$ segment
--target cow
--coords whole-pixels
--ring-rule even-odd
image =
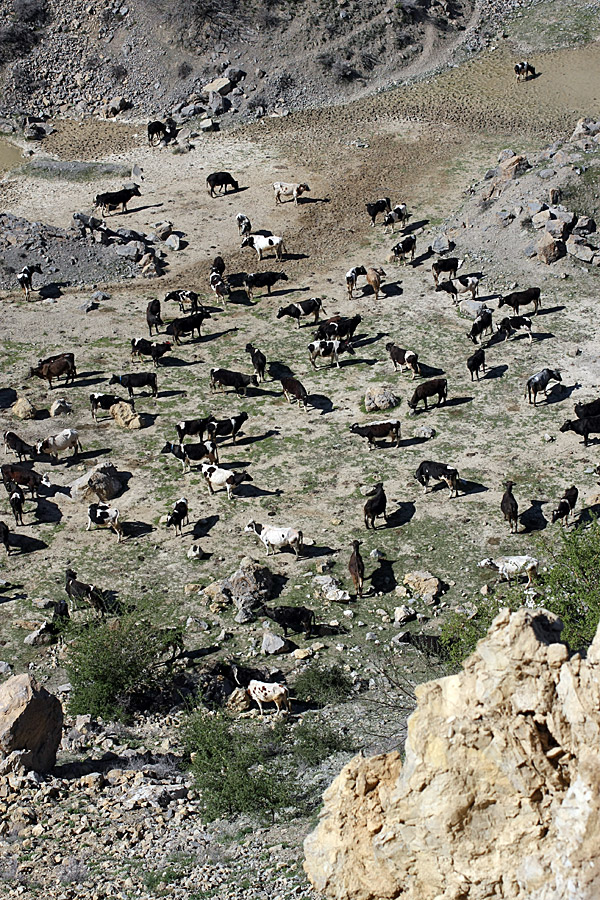
[[[376,268],[371,266],[367,269],[366,278],[374,293],[375,300],[378,301],[382,281],[386,276],[385,271],[381,267]]]
[[[147,127],[148,141],[151,146],[155,146],[163,141],[166,144],[177,138],[177,126],[172,117],[167,117],[164,123],[160,120],[156,120],[149,122]]]
[[[406,204],[399,204],[394,206],[392,210],[384,215],[383,226],[384,224],[384,230],[387,234],[388,228],[391,228],[391,232],[394,233],[394,227],[396,223],[400,223],[403,227],[410,217]]]
[[[107,611],[107,605],[103,592],[98,588],[93,585],[82,582],[77,580],[77,573],[69,567],[65,572],[65,590],[69,599],[69,604],[71,608],[71,613],[75,612],[78,603],[83,601],[88,604],[103,617]]]
[[[310,192],[310,187],[305,183],[294,183],[276,182],[272,184],[275,195],[275,200],[276,204],[282,203],[282,197],[291,197],[295,204],[298,205],[298,199],[303,193]]]
[[[21,272],[16,275],[17,282],[18,282],[25,295],[25,300],[28,301],[30,293],[32,290],[33,274],[42,274],[42,269],[40,264],[32,264],[24,266]]]
[[[287,376],[280,379],[281,384],[284,395],[289,404],[296,400],[298,405],[302,404],[306,412],[307,410],[308,393],[300,381],[290,376]]]
[[[240,213],[236,217],[236,221],[238,228],[238,232],[240,236],[246,236],[250,234],[252,230],[251,222],[249,218],[245,215]]]
[[[387,421],[371,422],[362,425],[355,423],[350,426],[350,431],[354,434],[367,438],[370,450],[376,447],[375,440],[390,437],[392,445],[398,447],[401,435],[401,424],[399,420],[385,420]]]
[[[314,335],[315,340],[330,340],[336,338],[341,339],[352,340],[356,331],[362,320],[361,316],[358,314],[351,317],[335,316],[320,324]]]
[[[411,399],[407,401],[407,405],[412,411],[416,411],[417,406],[422,400],[426,411],[428,408],[427,399],[437,395],[438,399],[437,405],[439,406],[447,400],[448,387],[446,378],[436,378],[418,385]]]
[[[271,607],[261,604],[256,611],[262,615],[266,616],[281,626],[284,631],[284,637],[287,637],[288,630],[297,633],[303,632],[307,639],[311,637],[313,632],[316,627],[316,619],[314,611],[304,606],[283,606]]]
[[[264,381],[265,377],[266,363],[267,361],[265,356],[259,349],[254,347],[252,343],[247,343],[244,351],[250,355],[255,373],[257,375],[259,382]]]
[[[57,460],[60,452],[70,449],[72,449],[74,456],[83,449],[79,440],[79,433],[74,429],[65,429],[55,435],[51,436],[39,441],[35,446],[36,453],[50,455],[53,459]]]
[[[263,259],[263,253],[270,248],[274,249],[277,259],[281,261],[283,253],[287,253],[282,236],[271,235],[267,236],[259,235],[248,235],[244,237],[241,245],[241,249],[248,247],[253,248],[257,253],[259,261]]]
[[[387,503],[387,499],[382,482],[378,482],[370,493],[369,498],[364,506],[364,522],[367,529],[370,527],[375,529],[375,518],[382,516],[387,524],[388,519],[386,511]]]
[[[114,384],[118,384],[127,389],[129,398],[133,400],[134,396],[133,388],[150,387],[152,397],[157,397],[158,393],[157,388],[157,375],[153,372],[148,373],[134,373],[119,375],[113,374],[108,382],[109,386]]]
[[[4,450],[7,455],[10,450],[17,457],[20,463],[27,456],[33,459],[34,455],[34,451],[33,447],[19,437],[13,432],[9,430],[3,434],[4,446]]]
[[[245,471],[236,473],[210,464],[201,464],[201,472],[205,479],[211,494],[215,493],[215,488],[220,488],[225,487],[228,500],[231,500],[233,491],[242,483],[246,481],[254,481],[249,473]]]
[[[52,389],[52,380],[65,376],[65,385],[70,383],[73,384],[76,372],[74,366],[68,358],[64,356],[60,356],[47,362],[43,362],[39,365],[35,367],[30,367],[29,373],[29,377],[36,377],[48,381],[49,388]]]
[[[166,528],[173,527],[176,535],[179,530],[180,537],[183,535],[182,526],[185,524],[189,524],[189,511],[187,499],[183,497],[174,503],[173,511],[167,515],[166,522]]]
[[[353,292],[359,276],[366,276],[367,270],[364,266],[360,265],[359,266],[355,266],[346,272],[346,283],[349,300],[353,300]]]
[[[412,381],[416,375],[420,374],[418,362],[418,355],[411,350],[407,350],[396,346],[394,342],[388,342],[385,347],[394,365],[394,371],[399,366],[402,375],[404,367],[412,371]]]
[[[233,444],[235,444],[236,437],[242,426],[248,419],[248,413],[242,412],[237,415],[213,422],[209,427],[209,432],[213,441],[218,437],[226,437],[231,435]]]
[[[316,362],[316,358],[331,359],[330,367],[335,364],[339,369],[340,365],[339,360],[339,355],[346,352],[355,356],[355,352],[350,342],[341,340],[333,340],[331,341],[316,341],[308,345],[309,359],[313,368],[317,369]]]
[[[158,328],[163,325],[163,321],[161,317],[161,305],[159,300],[155,298],[148,303],[146,311],[146,319],[149,331],[149,336],[152,337],[152,329],[153,327],[158,335]]]
[[[478,276],[470,275],[463,276],[459,276],[453,280],[449,280],[436,283],[435,292],[445,292],[451,295],[454,304],[458,304],[458,294],[470,293],[473,302],[478,294],[478,290],[480,279]]]
[[[416,249],[416,235],[407,235],[391,248],[392,253],[395,261],[398,264],[401,258],[403,261],[403,265],[406,265],[407,257],[410,253],[411,264],[413,262]]]
[[[208,441],[191,444],[178,444],[171,442],[167,442],[161,450],[161,454],[171,454],[182,463],[183,474],[185,475],[191,468],[191,462],[201,462],[205,457],[212,463],[218,463],[218,451],[216,443],[210,440]]]
[[[313,325],[318,322],[320,313],[325,313],[323,306],[323,302],[321,298],[315,297],[299,302],[290,304],[284,307],[279,307],[277,314],[277,320],[285,316],[289,316],[297,321],[297,326],[300,327],[300,318],[305,316],[314,315]]]
[[[474,321],[470,331],[467,334],[474,344],[478,344],[478,338],[481,338],[485,332],[493,333],[492,311],[483,305],[480,310]]]
[[[537,576],[539,564],[535,558],[527,555],[521,556],[512,556],[500,557],[496,559],[488,558],[481,561],[478,565],[481,568],[489,568],[498,572],[502,578],[506,580],[510,586],[511,578],[523,574],[527,575],[528,585],[532,586],[535,575]]]
[[[99,409],[106,411],[109,411],[112,406],[123,401],[117,395],[98,393],[93,393],[89,395],[90,405],[90,409],[93,420],[97,423],[98,419],[98,415],[97,414]]]
[[[134,196],[139,197],[141,196],[139,185],[133,184],[132,186],[123,188],[117,191],[101,193],[96,196],[94,200],[94,207],[102,209],[103,215],[107,215],[111,209],[117,209],[120,205],[122,213],[127,212],[127,205]]]
[[[534,313],[537,313],[538,309],[541,305],[541,292],[539,287],[533,287],[525,290],[515,291],[505,296],[501,295],[499,299],[498,308],[499,309],[506,305],[510,307],[514,310],[515,315],[519,315],[519,311],[520,307],[533,303],[534,307]]]
[[[93,525],[100,528],[108,528],[116,533],[119,544],[123,538],[123,527],[119,520],[120,514],[119,510],[110,506],[108,503],[101,502],[88,505],[88,519],[86,531],[89,531]]]
[[[547,388],[550,381],[562,382],[561,373],[557,370],[553,370],[545,367],[544,369],[532,376],[527,381],[527,389],[526,394],[529,404],[533,402],[534,408],[536,405],[536,398],[538,393],[543,392],[545,397],[548,397]]]
[[[203,441],[205,432],[208,434],[211,439],[214,439],[214,427],[216,424],[216,420],[211,414],[207,417],[181,421],[176,424],[176,429],[180,444],[182,443],[185,436],[199,436],[200,441]]]
[[[36,471],[14,464],[3,464],[0,469],[5,487],[14,483],[30,489],[32,499],[39,495],[39,486],[50,487],[50,481],[47,474],[41,475]]]
[[[291,714],[291,707],[288,689],[283,685],[274,683],[257,681],[253,679],[250,682],[246,690],[247,696],[258,704],[261,716],[263,716],[263,703],[274,702],[277,708],[277,714],[281,713],[285,710]]]
[[[249,386],[253,386],[258,387],[258,378],[256,374],[248,375],[231,371],[226,369],[216,368],[210,369],[210,383],[211,391],[215,391],[217,386],[234,388],[235,392],[239,394],[245,395]]]
[[[578,419],[591,418],[600,416],[600,398],[586,403],[581,403],[575,404],[574,409],[575,414]]]
[[[414,477],[423,487],[426,494],[431,479],[445,482],[449,489],[450,494],[450,498],[458,496],[458,484],[460,480],[458,470],[455,468],[442,463],[431,461],[423,461],[419,466],[415,473]]]
[[[228,171],[219,171],[208,175],[206,179],[206,185],[211,197],[215,197],[215,188],[219,188],[219,193],[227,193],[227,188],[230,187],[235,191],[239,191],[239,184]]]
[[[572,431],[584,438],[584,446],[588,446],[589,434],[596,434],[600,433],[600,416],[573,420],[567,420],[560,428],[561,433]]]
[[[564,491],[563,497],[559,501],[557,509],[552,512],[552,524],[559,520],[563,525],[568,526],[569,516],[575,507],[578,499],[578,490],[576,486],[572,486]]]
[[[257,288],[267,288],[267,295],[270,296],[272,287],[279,281],[288,281],[288,277],[285,272],[278,272],[269,271],[265,272],[250,273],[246,276],[245,283],[247,296],[251,301],[253,298],[253,291]]]
[[[353,550],[348,564],[348,568],[352,579],[357,597],[363,597],[364,575],[365,571],[364,562],[360,553],[360,546],[362,542],[358,540],[353,540],[352,544]]]
[[[131,353],[132,357],[151,356],[154,367],[157,368],[159,360],[168,352],[172,349],[172,342],[164,342],[160,343],[148,341],[144,338],[136,339],[131,339]]]
[[[287,527],[280,527],[272,525],[266,526],[252,520],[244,527],[244,532],[249,533],[254,533],[261,541],[265,547],[269,557],[270,548],[280,550],[285,546],[289,546],[295,554],[297,559],[299,559],[303,544],[303,535],[302,531]]]
[[[536,78],[536,72],[534,67],[526,61],[522,61],[514,65],[514,70],[517,83],[531,79]]]
[[[528,338],[530,346],[533,340],[531,331],[532,325],[531,319],[524,316],[503,317],[497,328],[497,332],[504,335],[504,341],[508,340],[509,336],[519,330],[523,328]]]
[[[505,519],[509,524],[511,533],[517,533],[518,529],[518,504],[512,492],[514,482],[508,480],[505,485],[505,491],[501,500],[501,510]]]
[[[484,348],[480,347],[466,360],[466,366],[470,373],[472,383],[474,380],[474,373],[477,377],[478,382],[479,380],[479,370],[483,369],[484,375],[486,371],[485,356]]]
[[[379,213],[383,214],[391,212],[391,203],[390,198],[381,198],[373,202],[366,204],[366,210],[371,220],[370,225],[373,227],[376,223],[376,218]]]
[[[2,543],[5,549],[7,555],[10,555],[11,550],[10,545],[10,530],[4,521],[0,521],[0,543]]]
[[[24,526],[23,517],[23,508],[25,500],[23,489],[17,484],[11,481],[6,487],[9,497],[9,501],[16,525]]]
[[[200,310],[201,306],[198,301],[199,299],[198,294],[194,291],[187,289],[179,289],[168,292],[164,298],[164,302],[168,302],[170,301],[178,303],[181,312],[187,312],[189,303],[189,311],[193,312],[197,312]]]
[[[435,285],[436,287],[439,281],[440,275],[447,275],[451,279],[456,278],[457,271],[463,265],[463,260],[455,257],[440,258],[432,263],[431,270]]]
[[[180,336],[190,334],[193,340],[195,330],[198,332],[198,337],[201,337],[201,329],[205,319],[211,318],[211,314],[206,310],[201,311],[185,317],[177,318],[168,324],[166,329],[166,333],[173,336],[176,344],[181,345]]]

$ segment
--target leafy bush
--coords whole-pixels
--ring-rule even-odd
[[[173,660],[181,645],[181,630],[158,627],[148,616],[132,613],[110,622],[100,623],[90,622],[88,627],[72,626],[68,660],[66,668],[72,688],[69,705],[70,714],[89,714],[111,719],[126,719],[141,694],[150,691],[163,691],[169,686]]]
[[[273,820],[278,809],[290,805],[293,797],[295,780],[276,760],[270,759],[266,765],[267,756],[255,734],[237,731],[224,713],[211,713],[203,709],[198,709],[190,714],[183,731],[184,745],[190,759],[190,767],[203,800],[205,819],[209,821],[221,816],[229,816],[239,813],[261,814],[270,813]]]
[[[294,694],[300,701],[316,703],[319,707],[345,699],[352,689],[352,682],[349,676],[345,674],[339,665],[325,666],[316,663],[309,666],[298,675],[294,684]]]
[[[493,620],[500,610],[506,607],[516,608],[521,604],[516,600],[512,603],[505,597],[498,598],[494,597],[479,605],[476,616],[470,618],[463,613],[453,612],[446,623],[442,626],[440,639],[450,670],[456,670],[460,668],[464,660],[475,650],[477,642],[486,635]]]
[[[127,76],[128,72],[126,68],[121,63],[116,63],[111,66],[110,74],[113,81],[119,83],[124,81]]]
[[[311,765],[316,765],[333,754],[340,751],[349,751],[353,749],[353,744],[349,737],[341,732],[322,722],[311,722],[304,720],[295,730],[294,735],[295,739],[294,752],[303,761]]]
[[[564,528],[561,533],[561,543],[559,549],[553,553],[549,571],[544,580],[545,590],[544,606],[562,618],[565,627],[561,636],[573,650],[585,649],[592,642],[600,620],[600,523],[596,517],[588,527],[580,526],[569,532]]]
[[[19,23],[15,23],[10,25],[0,28],[0,65],[25,56],[30,52],[37,42],[38,38],[34,31],[33,31],[24,24]]]

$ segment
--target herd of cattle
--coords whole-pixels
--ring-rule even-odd
[[[107,384],[127,390],[127,400],[116,394],[95,392],[89,396],[91,419],[98,423],[98,415],[125,401],[135,410],[135,389],[148,388],[152,397],[158,397],[158,372],[166,355],[188,335],[202,337],[202,325],[212,318],[211,311],[193,289],[177,289],[147,303],[146,320],[150,338],[131,338],[131,361],[151,360],[154,371],[130,371],[109,376]],[[167,440],[161,451],[181,462],[184,475],[196,464],[210,493],[223,488],[230,500],[238,486],[253,479],[249,473],[220,467],[218,439],[235,441],[249,415],[244,411],[219,420],[211,415],[176,423],[177,441]],[[26,488],[34,499],[41,488],[50,486],[48,474],[42,476],[22,460],[56,459],[69,449],[75,457],[82,449],[77,429],[69,428],[31,445],[12,431],[4,433],[4,449],[18,457],[18,464],[4,464],[1,471],[16,525],[22,527]],[[278,308],[275,319],[310,320],[316,331],[307,348],[309,366],[316,370],[319,358],[338,368],[343,354],[355,355],[355,334],[362,320],[361,314],[326,316],[322,298],[314,297]],[[540,288],[534,287],[499,297],[497,310],[507,307],[513,314],[493,323],[494,310],[482,304],[466,337],[478,348],[464,360],[472,381],[486,373],[486,352],[498,338],[505,341],[521,330],[532,344],[532,320],[519,311],[531,305],[535,316],[541,304]],[[289,281],[285,272],[265,271],[227,275],[224,259],[215,257],[207,285],[225,310],[234,290],[244,292],[251,301],[255,290],[265,288],[268,296],[276,283]],[[252,362],[253,375],[215,366],[209,371],[208,392],[230,389],[242,397],[266,380],[267,357],[254,343],[244,346]],[[406,228],[410,215],[405,204],[392,205],[388,197],[365,205],[372,227],[382,214],[385,231],[399,224],[405,233],[392,249],[392,259],[413,265],[418,240]],[[464,260],[443,255],[430,266],[434,291],[448,294],[456,305],[459,295],[478,296],[481,274],[457,275]],[[268,553],[288,546],[298,559],[305,549],[300,528],[265,525],[251,520],[243,530],[256,536]],[[242,212],[235,217],[242,248],[254,248],[260,261],[267,252],[282,260],[287,251],[282,236],[252,232],[251,220]],[[77,372],[74,353],[64,352],[37,361],[28,374],[47,382],[49,388],[62,377],[66,386],[76,384]],[[423,460],[413,475],[426,493],[431,481],[446,483],[451,498],[457,496],[463,483],[456,468],[443,461]],[[350,432],[366,439],[370,451],[390,437],[392,446],[400,446],[401,424],[397,418],[350,424]],[[579,433],[587,446],[590,434],[600,433],[600,399],[575,406],[575,419],[566,421],[559,430]],[[377,302],[387,273],[380,267],[356,265],[345,274],[348,298],[352,302],[361,277]],[[412,414],[435,397],[439,408],[448,398],[448,378],[439,377],[419,382],[407,404]],[[120,543],[126,534],[118,509],[100,501],[89,505],[86,529],[95,526],[112,530]],[[292,630],[313,631],[315,613],[305,607],[279,607],[262,611]],[[517,556],[482,561],[508,579],[523,573],[530,583],[538,568],[533,557]],[[66,591],[72,602],[83,600],[103,614],[107,611],[99,589],[76,580],[76,573],[67,569]],[[412,380],[422,375],[418,352],[389,342],[384,346],[395,371],[410,371]],[[385,486],[379,481],[368,496],[363,511],[365,529],[375,528],[378,517],[388,521]],[[560,371],[546,367],[526,380],[526,397],[535,407],[539,393],[546,396],[550,381],[562,382]],[[284,398],[308,411],[311,396],[302,382],[291,374],[278,377]],[[95,204],[105,212],[120,208],[124,213],[132,196],[140,196],[137,186],[95,196]],[[362,597],[365,571],[358,540],[354,540],[348,568],[357,596]],[[296,204],[310,189],[307,183],[273,183],[276,205],[287,199]],[[512,532],[518,531],[518,504],[512,492],[513,482],[507,481],[500,509]],[[187,499],[181,496],[167,517],[166,526],[181,535],[190,518]],[[215,172],[205,180],[211,197],[240,187],[230,172]],[[290,707],[286,689],[274,696],[272,689],[283,687],[256,682],[252,698],[259,703],[273,699],[279,708]],[[551,520],[567,524],[579,493],[572,485],[560,500]],[[34,274],[43,275],[40,265],[30,263],[16,278],[28,301],[31,297]],[[183,314],[164,324],[163,305],[176,303]],[[0,539],[8,553],[11,549],[10,528],[0,521]],[[172,340],[152,340],[162,327]]]

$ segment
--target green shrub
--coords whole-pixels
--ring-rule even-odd
[[[71,685],[69,709],[72,715],[89,714],[109,719],[126,719],[137,696],[148,691],[163,690],[168,686],[173,660],[182,645],[181,629],[162,628],[140,612],[126,615],[122,618],[100,623],[91,620],[86,626],[71,626],[67,672]]]
[[[548,574],[544,578],[545,596],[543,605],[562,619],[564,627],[561,637],[574,650],[585,649],[592,641],[600,620],[600,523],[596,517],[588,527],[580,526],[570,531],[562,529],[560,546],[552,555]]]
[[[292,803],[295,790],[295,779],[275,758],[268,759],[260,738],[250,732],[237,730],[224,713],[211,713],[204,709],[197,709],[189,715],[183,730],[184,746],[190,758],[190,767],[204,804],[204,816],[207,821],[223,816],[245,813],[263,815],[268,812],[274,821],[277,810]]]
[[[315,765],[339,751],[350,751],[354,748],[352,742],[348,736],[322,722],[311,722],[304,720],[294,731],[295,742],[294,747],[295,754],[303,761],[311,765]]]
[[[483,603],[479,605],[476,616],[470,618],[463,613],[453,612],[446,623],[442,626],[440,640],[444,651],[444,655],[451,671],[459,669],[463,661],[474,652],[477,642],[486,635],[493,620],[500,610],[508,606],[515,609],[520,605],[520,601],[515,599],[512,603],[506,596],[489,598]]]
[[[352,681],[339,665],[323,666],[315,662],[298,675],[294,684],[294,694],[300,702],[314,703],[321,707],[345,699],[352,689]]]

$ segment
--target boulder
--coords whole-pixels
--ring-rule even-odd
[[[561,623],[551,612],[521,608],[515,613],[503,609],[460,673],[417,687],[417,709],[409,719],[404,764],[397,752],[367,758],[355,756],[326,791],[318,828],[305,839],[305,868],[315,889],[336,900],[375,900],[402,896],[403,900],[483,900],[489,898],[540,900],[595,900],[598,896],[597,849],[600,838],[600,795],[597,775],[600,765],[600,628],[586,656],[572,654],[560,640]]]
[[[437,598],[443,592],[443,586],[441,580],[426,571],[414,571],[405,574],[403,581],[404,585],[408,588],[413,596],[421,598],[425,601]]]
[[[557,241],[551,234],[545,232],[537,244],[536,249],[538,259],[547,264],[551,264],[560,258],[564,253],[564,246],[561,241]]]
[[[16,418],[23,420],[29,419],[33,419],[36,417],[37,411],[26,397],[19,397],[11,408],[12,415]]]
[[[501,163],[516,156],[515,151],[508,148],[504,148],[499,154],[497,159],[498,163]]]
[[[394,623],[397,625],[402,625],[408,622],[413,621],[416,617],[416,613],[415,609],[404,604],[403,605],[394,609]]]
[[[432,439],[436,433],[435,429],[431,426],[424,425],[420,425],[415,428],[413,432],[413,437],[421,438],[426,439]]]
[[[202,593],[204,598],[208,605],[210,612],[217,613],[224,611],[227,607],[231,605],[231,598],[222,591],[220,582],[213,582],[205,587]]]
[[[251,610],[269,600],[273,593],[274,585],[273,576],[269,568],[248,557],[244,557],[238,569],[222,582],[221,590],[234,604],[238,610],[245,609]]]
[[[532,216],[531,221],[533,226],[539,229],[543,228],[548,221],[552,219],[552,214],[549,209],[545,209],[533,215]]]
[[[329,575],[318,575],[313,577],[313,582],[317,588],[317,592],[316,596],[318,600],[322,596],[330,602],[345,603],[350,601],[350,594],[345,590],[341,588],[339,580],[333,576]]]
[[[285,639],[274,633],[266,630],[263,634],[261,649],[262,655],[275,655],[288,651],[288,643]]]
[[[216,92],[210,92],[208,100],[208,106],[211,114],[218,116],[222,115],[230,110],[232,106],[231,100],[227,97],[225,97]]]
[[[10,678],[0,686],[0,757],[4,758],[16,751],[21,751],[21,763],[25,768],[40,772],[49,772],[56,763],[56,754],[62,738],[63,713],[60,701],[43,687],[39,687],[29,674],[21,674]]]
[[[596,231],[596,224],[593,218],[583,215],[578,217],[577,221],[572,230],[572,233],[576,235],[584,235],[592,233]]]
[[[516,179],[523,175],[531,167],[526,157],[522,155],[516,155],[502,160],[499,164],[499,179],[502,181],[508,181]]]
[[[100,463],[88,471],[82,476],[70,484],[70,495],[73,500],[109,502],[120,494],[126,484],[119,475],[114,465],[110,463]]]
[[[479,314],[484,306],[486,306],[486,302],[469,298],[465,298],[459,302],[459,309],[462,314],[474,320]]]
[[[591,263],[595,254],[595,249],[583,241],[581,238],[577,239],[571,236],[566,243],[566,250],[568,254],[583,262]]]
[[[166,221],[157,223],[154,227],[154,231],[158,240],[165,241],[171,234],[173,230],[173,223]]]
[[[446,234],[439,234],[434,240],[432,244],[432,249],[434,253],[443,254],[448,252],[451,247],[451,243],[449,239]]]
[[[547,205],[544,203],[537,200],[531,200],[526,203],[528,211],[532,217],[537,214],[547,209]]]
[[[565,236],[567,230],[567,226],[565,222],[558,219],[554,219],[547,222],[544,227],[545,231],[557,240],[562,240]]]
[[[401,400],[394,392],[390,385],[382,384],[374,385],[368,388],[365,393],[365,408],[367,412],[371,412],[393,408],[399,404]]]
[[[175,251],[181,250],[181,239],[177,234],[173,233],[166,238],[164,242],[166,246]]]
[[[57,398],[52,404],[50,408],[50,416],[55,417],[63,415],[67,415],[72,413],[72,407],[70,403],[64,398]]]
[[[138,430],[144,427],[145,424],[143,416],[134,412],[131,404],[125,401],[121,401],[110,407],[109,412],[118,426],[132,430]]]
[[[219,130],[219,123],[211,118],[205,118],[200,124],[200,128],[201,132],[206,133],[217,131]]]
[[[243,70],[239,68],[234,67],[230,67],[225,70],[224,75],[227,78],[233,83],[237,85],[239,82],[245,78],[247,73]]]
[[[208,83],[203,88],[203,93],[209,95],[212,93],[217,93],[223,96],[229,93],[235,85],[234,85],[233,81],[226,77],[220,77]]]
[[[515,218],[514,212],[507,210],[500,210],[496,212],[495,216],[498,224],[504,227],[508,226]]]
[[[225,704],[227,709],[233,712],[243,712],[248,710],[251,706],[251,701],[245,689],[237,686],[229,695]]]

